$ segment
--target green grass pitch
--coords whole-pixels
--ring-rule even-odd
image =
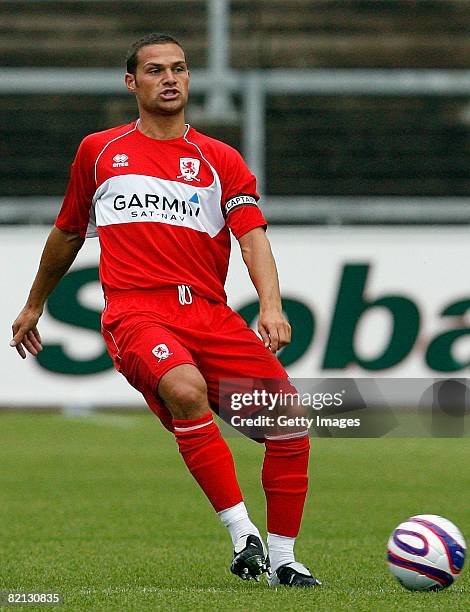
[[[470,572],[466,566],[460,579],[448,590],[436,593],[406,593],[389,574],[385,562],[386,541],[393,527],[413,513],[440,513],[455,522],[470,540],[470,439],[313,439],[310,489],[302,531],[297,546],[297,556],[320,576],[324,586],[314,590],[269,589],[266,583],[245,583],[230,574],[231,546],[229,537],[200,491],[185,470],[174,441],[151,414],[95,416],[73,418],[55,414],[44,415],[7,413],[0,416],[0,590],[58,591],[65,603],[55,609],[78,610],[212,610],[283,610],[368,610],[469,610]],[[264,532],[264,498],[259,481],[262,447],[248,440],[233,438],[228,441],[233,450],[240,479],[251,515]]]

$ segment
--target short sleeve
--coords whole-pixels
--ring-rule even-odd
[[[89,227],[92,202],[95,191],[94,171],[92,158],[87,149],[86,138],[81,144],[72,165],[70,178],[61,208],[55,222],[56,227],[66,232],[75,233],[79,233],[81,237],[91,236],[96,234],[87,232]]]
[[[237,239],[258,226],[266,229],[267,223],[258,205],[259,196],[256,190],[256,179],[247,166],[242,157],[235,149],[228,148],[222,180],[222,206],[227,225]]]

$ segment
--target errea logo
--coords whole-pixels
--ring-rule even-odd
[[[113,158],[114,164],[113,162],[113,167],[125,167],[129,166],[128,160],[128,156],[125,154],[116,154]]]

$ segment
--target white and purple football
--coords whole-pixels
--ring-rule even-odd
[[[466,544],[463,536],[459,529],[450,521],[438,515],[424,514],[410,517],[396,528],[389,538],[387,556],[390,571],[405,588],[412,591],[441,590],[451,585],[459,575],[463,568],[466,552]]]

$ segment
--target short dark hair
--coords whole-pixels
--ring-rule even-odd
[[[141,38],[132,44],[127,53],[126,60],[126,68],[128,73],[135,75],[138,61],[138,54],[141,48],[149,45],[160,44],[167,44],[172,43],[178,45],[184,53],[184,50],[180,43],[172,36],[164,33],[151,33]]]

